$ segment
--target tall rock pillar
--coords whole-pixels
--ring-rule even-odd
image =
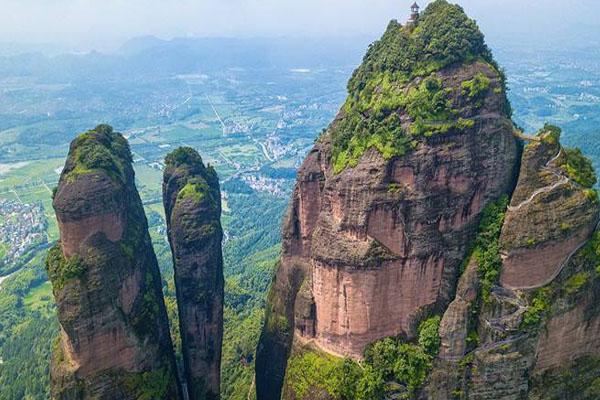
[[[55,344],[51,369],[52,399],[181,399],[167,316],[162,294],[160,273],[149,235],[141,200],[135,186],[131,155],[127,141],[109,126],[101,125],[76,138],[72,143],[53,201],[60,231],[60,242],[48,252],[47,267],[57,305],[61,330],[59,342]]]
[[[223,234],[220,222],[221,208],[219,182],[215,171],[211,166],[205,167],[199,154],[191,148],[179,148],[167,156],[163,184],[163,197],[168,230],[168,235],[173,257],[186,381],[190,400],[219,399],[221,350],[223,331],[223,308],[224,286],[222,252],[221,244]]]

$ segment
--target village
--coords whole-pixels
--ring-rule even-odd
[[[0,275],[5,275],[4,272],[12,271],[18,263],[26,262],[29,254],[33,254],[33,251],[39,247],[47,244],[47,224],[44,216],[42,204],[26,204],[16,201],[0,199]]]

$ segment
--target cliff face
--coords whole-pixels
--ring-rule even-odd
[[[55,345],[51,369],[52,397],[59,399],[127,399],[150,398],[180,399],[179,388],[157,262],[147,230],[147,223],[135,184],[129,148],[125,139],[105,124],[81,135],[72,142],[53,202],[58,221],[61,240],[48,254],[47,267],[57,305],[61,330],[60,341]]]
[[[518,158],[518,148],[510,119],[501,75],[496,68],[477,28],[458,8],[438,0],[423,14],[419,28],[412,31],[392,21],[381,40],[373,45],[349,83],[350,95],[335,120],[320,138],[300,169],[290,208],[284,224],[284,240],[281,262],[270,293],[266,322],[257,353],[257,392],[260,399],[278,399],[292,345],[309,345],[339,356],[360,358],[367,344],[386,337],[402,335],[412,339],[419,320],[428,312],[443,310],[452,299],[459,266],[465,257],[467,246],[474,237],[481,212],[486,204],[512,189]],[[464,54],[449,60],[434,52],[439,41],[456,36],[457,41],[470,44]],[[406,58],[410,51],[421,52],[432,60],[429,64]],[[454,19],[444,23],[447,13]]]
[[[597,223],[597,211],[594,206],[595,198],[585,191],[580,184],[570,178],[568,173],[562,168],[568,161],[567,150],[563,149],[558,141],[558,132],[548,132],[538,141],[534,141],[527,146],[524,154],[518,184],[511,200],[500,240],[503,251],[503,266],[500,281],[502,286],[514,289],[529,289],[543,286],[554,280],[564,265],[567,257],[586,243]]]
[[[349,97],[330,127],[323,133],[301,166],[289,211],[284,222],[282,257],[268,298],[265,324],[257,350],[256,383],[258,399],[380,399],[403,398],[434,399],[600,399],[600,306],[600,235],[597,231],[599,211],[595,174],[589,161],[578,151],[560,146],[560,129],[547,125],[535,137],[527,137],[512,124],[502,77],[473,21],[467,18],[460,7],[436,0],[408,28],[392,22],[381,39],[373,44],[348,84]]]
[[[163,195],[169,240],[173,256],[185,374],[190,400],[217,399],[219,395],[221,348],[223,332],[223,295],[224,285],[222,253],[221,249],[222,233],[220,221],[221,210],[219,185],[216,173],[212,167],[205,167],[198,153],[190,148],[179,148],[167,156],[164,174]]]
[[[472,275],[470,266],[463,274],[457,295],[444,314],[440,328],[442,347],[427,390],[429,399],[446,399],[451,392],[460,394],[457,398],[480,399],[593,399],[600,395],[598,387],[592,383],[600,376],[598,320],[597,294],[600,283],[596,267],[599,261],[598,232],[592,236],[598,222],[599,210],[596,192],[590,188],[595,182],[591,165],[575,150],[562,148],[559,141],[560,130],[547,125],[524,149],[519,180],[503,218],[503,223],[496,235],[498,246],[494,251],[498,261],[499,282],[489,281],[484,272]],[[474,287],[486,278],[490,283],[484,294],[481,288],[467,302],[460,286]],[[471,263],[487,262],[476,249],[471,257]]]

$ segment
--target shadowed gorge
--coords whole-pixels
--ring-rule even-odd
[[[205,167],[198,153],[190,148],[180,148],[166,156],[163,185],[163,196],[169,240],[172,249],[185,374],[190,400],[218,399],[220,391],[220,377],[221,349],[223,333],[223,295],[224,285],[221,243],[223,234],[220,222],[221,210],[221,202],[218,178],[215,171],[210,165]]]
[[[131,399],[148,398],[181,399],[158,266],[148,233],[146,219],[138,193],[135,187],[129,147],[125,139],[106,125],[102,125],[77,137],[72,143],[53,201],[61,236],[60,242],[48,253],[47,268],[57,305],[61,330],[60,339],[54,347],[51,371],[52,397],[58,399]]]

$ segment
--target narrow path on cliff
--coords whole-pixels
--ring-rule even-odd
[[[552,185],[541,188],[533,192],[531,196],[526,200],[522,202],[516,206],[509,206],[508,209],[510,211],[516,211],[529,204],[538,196],[543,193],[551,192],[558,187],[566,184],[570,182],[568,178],[562,176],[561,180]]]
[[[569,178],[561,174],[557,169],[550,166],[562,153],[562,146],[556,155],[546,162],[542,169],[550,171],[551,173],[560,178],[560,180],[554,184],[543,187],[534,191],[529,198],[525,200],[516,206],[509,206],[508,209],[510,211],[516,211],[529,204],[538,196],[543,193],[551,192],[558,187],[567,184],[571,182]]]
[[[522,207],[532,202],[539,194],[552,191],[558,186],[566,184],[571,184],[577,187],[581,187],[581,185],[564,175],[560,169],[551,166],[551,164],[559,158],[563,151],[561,146],[558,153],[545,164],[542,168],[561,178],[561,180],[552,185],[536,190],[528,199],[516,206],[508,207],[508,211],[513,211],[518,210]],[[587,244],[589,238],[586,238],[568,254],[566,258],[561,262],[552,276],[540,284],[531,286],[521,287],[504,286],[505,288],[513,290],[531,290],[543,287],[549,284],[557,278],[571,259],[581,248]],[[600,221],[598,221],[592,232],[594,232],[600,228]]]
[[[253,377],[250,388],[249,389],[247,395],[247,400],[251,400],[253,396],[252,397],[254,387],[255,385],[255,378]]]
[[[469,355],[478,352],[482,351],[486,351],[498,348],[505,345],[518,341],[530,335],[526,333],[521,333],[521,334],[496,342],[489,343],[482,346],[477,347],[474,349],[466,353],[462,356],[459,356],[444,358],[445,361],[456,362],[460,361]]]

